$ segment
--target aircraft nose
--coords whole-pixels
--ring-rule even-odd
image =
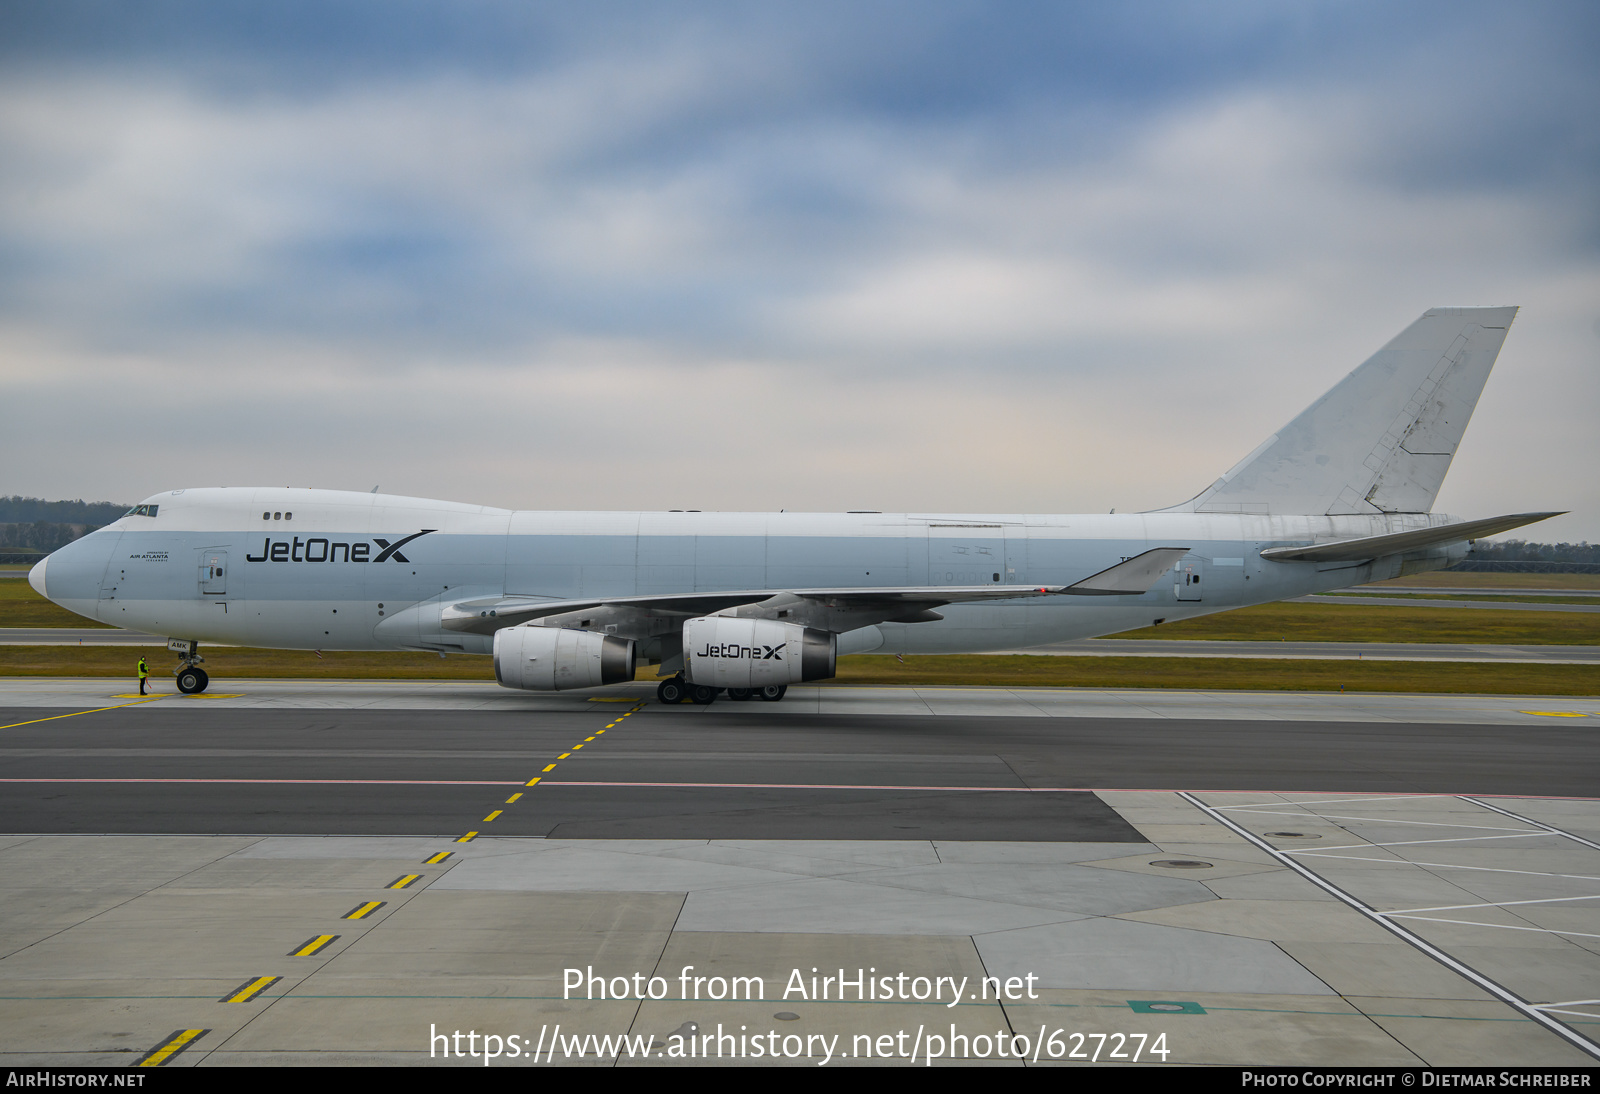
[[[31,568],[28,575],[28,580],[33,589],[42,597],[47,597],[45,577],[48,557],[42,559]]]

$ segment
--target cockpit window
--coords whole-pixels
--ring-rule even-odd
[[[142,504],[131,509],[123,516],[139,516],[156,517],[159,507],[157,504]]]

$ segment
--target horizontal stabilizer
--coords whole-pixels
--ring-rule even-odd
[[[1142,595],[1161,580],[1176,562],[1186,555],[1190,549],[1186,547],[1165,547],[1149,550],[1065,588],[1061,592],[1071,595]]]
[[[1481,538],[1563,514],[1558,511],[1510,515],[1366,538],[1294,547],[1290,546],[1262,550],[1261,557],[1273,561],[1296,561],[1329,562],[1357,561],[1389,555],[1402,554],[1442,545]]]

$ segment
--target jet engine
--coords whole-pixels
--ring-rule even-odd
[[[635,675],[636,649],[633,641],[590,631],[525,625],[497,630],[494,635],[493,659],[496,678],[502,686],[527,690],[565,690],[631,681]]]
[[[715,616],[688,619],[682,628],[686,678],[693,684],[732,688],[756,688],[829,678],[836,674],[837,636],[829,632],[774,620]]]

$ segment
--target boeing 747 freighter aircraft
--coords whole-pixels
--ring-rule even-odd
[[[840,653],[977,653],[1089,637],[1433,569],[1464,556],[1470,541],[1558,514],[1529,513],[1463,521],[1430,510],[1517,308],[1433,308],[1196,497],[1166,509],[1136,514],[1066,515],[523,512],[395,496],[290,488],[183,488],[150,497],[112,524],[51,554],[29,574],[34,589],[69,610],[107,623],[171,636],[180,691],[206,689],[199,642],[321,651],[405,649],[492,655],[500,684],[531,691],[585,688],[634,679],[638,661],[657,665],[662,702],[781,698],[788,684],[831,677]]]

